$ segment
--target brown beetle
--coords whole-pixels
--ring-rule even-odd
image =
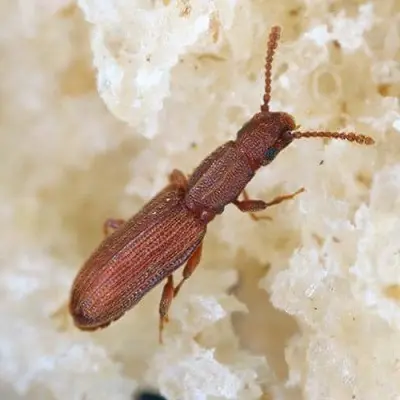
[[[164,323],[168,318],[168,310],[173,298],[198,265],[201,257],[202,244],[208,223],[217,215],[222,213],[226,205],[232,203],[244,212],[249,212],[254,219],[261,219],[252,213],[292,198],[304,189],[299,190],[293,194],[281,196],[267,203],[261,200],[250,200],[244,189],[260,167],[267,165],[295,139],[313,137],[342,139],[368,145],[375,143],[372,138],[354,133],[322,132],[297,132],[293,116],[282,112],[270,112],[269,107],[271,87],[271,68],[273,57],[280,35],[280,27],[273,27],[270,33],[266,61],[265,92],[260,112],[256,114],[239,130],[236,140],[227,142],[212,153],[198,166],[188,181],[182,172],[174,170],[170,177],[170,184],[158,194],[137,214],[125,223],[121,220],[108,220],[105,225],[106,231],[110,229],[116,230],[104,240],[83,266],[73,284],[70,302],[70,312],[77,327],[84,330],[92,330],[106,326],[119,318],[141,300],[143,296],[163,280],[167,278],[160,304],[160,342]],[[178,285],[174,287],[172,273],[186,262],[183,277]],[[238,200],[242,192],[245,200]]]

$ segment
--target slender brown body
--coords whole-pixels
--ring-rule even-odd
[[[215,216],[222,213],[226,205],[233,204],[244,212],[248,212],[253,219],[262,219],[253,213],[292,198],[305,189],[301,189],[294,193],[278,197],[269,202],[249,199],[244,189],[259,168],[268,164],[295,139],[314,137],[342,139],[363,144],[373,144],[372,138],[354,133],[322,132],[297,132],[294,117],[282,112],[271,112],[269,108],[272,60],[280,34],[279,27],[273,27],[270,34],[266,59],[265,90],[261,111],[256,114],[239,130],[235,141],[229,141],[215,150],[196,168],[188,181],[182,172],[174,170],[170,178],[170,184],[146,205],[140,212],[125,223],[120,220],[109,220],[105,226],[116,230],[112,235],[108,236],[83,266],[76,278],[71,292],[70,311],[76,325],[82,329],[90,330],[106,326],[120,317],[162,280],[167,279],[160,303],[160,341],[164,322],[168,321],[168,310],[172,300],[178,293],[182,285],[191,275],[200,262],[203,241],[207,225]],[[186,262],[182,280],[174,287],[172,273]],[[245,200],[238,200],[242,193]]]

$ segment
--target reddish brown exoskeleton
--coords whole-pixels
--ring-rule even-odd
[[[259,168],[268,164],[295,139],[313,137],[342,139],[368,145],[375,143],[372,138],[354,133],[320,132],[298,132],[293,117],[286,113],[269,111],[271,85],[271,65],[280,34],[280,27],[273,27],[270,33],[266,61],[265,92],[260,112],[256,114],[239,130],[236,140],[227,142],[212,153],[198,166],[188,181],[182,172],[174,170],[170,177],[170,184],[150,201],[141,211],[125,223],[121,220],[110,220],[105,223],[106,230],[115,230],[100,245],[87,261],[78,274],[73,285],[70,302],[70,311],[77,327],[84,330],[92,330],[106,326],[119,318],[141,300],[143,296],[163,280],[167,278],[160,304],[160,342],[164,323],[168,318],[168,312],[172,299],[176,296],[184,281],[188,279],[200,261],[203,241],[208,223],[224,211],[225,206],[231,203],[244,212],[249,212],[254,219],[259,219],[254,213],[293,197],[304,190],[276,198],[269,202],[249,199],[245,191],[246,186]],[[183,278],[175,288],[173,281],[173,272],[185,263]],[[245,199],[238,200],[242,192]]]

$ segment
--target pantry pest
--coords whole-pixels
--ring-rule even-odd
[[[287,113],[270,111],[271,79],[271,70],[273,58],[280,36],[281,29],[276,26],[271,29],[268,42],[265,69],[265,89],[261,108],[238,132],[235,140],[229,141],[218,148],[202,161],[188,179],[182,171],[174,170],[170,175],[168,185],[152,199],[135,215],[128,220],[107,220],[104,225],[107,236],[85,263],[77,275],[73,284],[70,298],[69,309],[76,326],[83,330],[92,330],[105,327],[122,316],[137,303],[153,288],[166,279],[159,307],[159,339],[161,343],[164,323],[168,321],[168,313],[172,300],[179,292],[183,284],[192,274],[200,262],[203,242],[209,222],[222,213],[227,205],[234,204],[240,211],[249,213],[253,219],[261,219],[254,213],[292,198],[304,190],[278,197],[269,202],[248,198],[245,188],[258,169],[271,163],[279,153],[295,139],[308,138],[326,138],[341,139],[371,146],[374,142],[372,138],[354,133],[296,131],[295,119]],[[174,285],[172,273],[185,263],[183,277],[178,285]]]

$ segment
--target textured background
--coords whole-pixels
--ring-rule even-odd
[[[400,219],[400,109],[400,3],[396,0],[213,0],[78,0],[32,0],[28,2],[0,0],[0,182],[0,398],[8,400],[127,400],[138,387],[155,387],[170,400],[215,399],[335,399],[396,399],[400,394]],[[283,26],[283,37],[275,58],[272,109],[291,112],[303,129],[355,130],[375,137],[375,147],[308,139],[295,142],[268,167],[260,171],[248,188],[252,197],[266,199],[304,187],[308,190],[298,198],[266,212],[274,221],[257,223],[232,207],[210,225],[201,265],[173,305],[163,348],[157,343],[158,305],[161,287],[151,292],[136,308],[106,330],[89,334],[76,331],[65,311],[71,282],[80,265],[102,238],[102,222],[108,217],[130,217],[166,183],[167,175],[174,166],[189,173],[206,154],[231,137],[259,107],[263,86],[263,66],[267,36],[273,23]]]

